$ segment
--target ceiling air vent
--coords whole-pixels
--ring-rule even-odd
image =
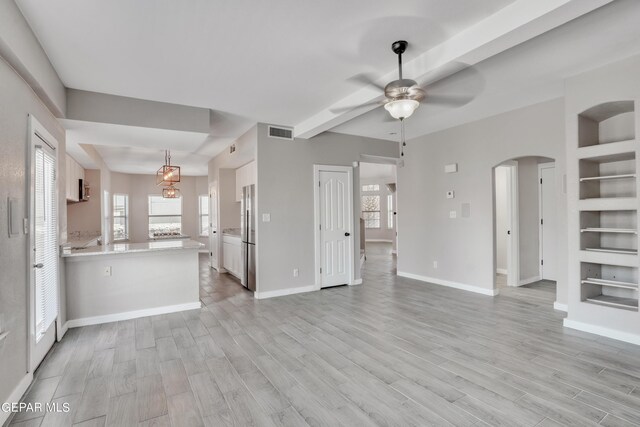
[[[294,140],[293,133],[293,129],[289,128],[273,126],[269,125],[268,128],[268,136],[274,138],[284,139],[289,140]]]
[[[236,146],[237,145],[233,144],[229,146],[229,153],[232,154],[236,151]]]

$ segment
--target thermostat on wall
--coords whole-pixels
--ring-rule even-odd
[[[450,190],[446,192],[446,195],[447,199],[453,199],[455,196],[455,194],[453,190]]]
[[[458,171],[458,167],[457,163],[455,163],[451,164],[445,165],[445,169],[444,167],[445,173],[455,173]]]

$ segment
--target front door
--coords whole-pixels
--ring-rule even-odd
[[[32,163],[31,220],[31,245],[32,255],[30,260],[31,266],[30,307],[30,334],[31,346],[30,367],[32,371],[41,363],[44,357],[55,341],[55,323],[58,312],[58,247],[57,224],[58,220],[56,182],[56,153],[52,146],[36,133],[32,136],[35,140]]]
[[[209,234],[210,262],[209,264],[211,268],[218,269],[218,235],[217,231],[218,221],[217,196],[215,187],[210,187],[209,196],[210,203],[209,210]]]
[[[351,260],[352,221],[350,217],[351,207],[348,173],[335,171],[319,171],[320,184],[320,223],[321,287],[327,287],[346,284],[350,284]]]

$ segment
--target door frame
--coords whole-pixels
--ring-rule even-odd
[[[355,261],[354,254],[354,240],[356,236],[354,232],[354,199],[353,176],[353,167],[349,166],[319,165],[314,165],[313,183],[314,193],[314,237],[315,259],[315,290],[320,290],[322,283],[322,277],[320,273],[321,263],[321,240],[320,221],[321,217],[320,210],[320,172],[347,172],[348,194],[347,193],[348,202],[349,231],[351,235],[348,244],[348,251],[349,255],[348,266],[349,274],[348,272],[349,281],[348,285],[355,285],[355,270],[354,265]]]
[[[493,203],[493,223],[494,221],[493,246],[494,260],[493,265],[494,289],[496,289],[495,278],[497,268],[496,254],[497,256],[497,241],[496,243],[497,230],[496,219],[497,215],[496,196],[495,192],[496,184],[495,176],[497,167],[508,167],[509,186],[507,193],[508,225],[511,232],[511,237],[508,241],[507,252],[507,286],[514,287],[520,286],[519,244],[519,206],[518,199],[519,195],[518,188],[518,162],[515,160],[508,160],[497,165],[492,169],[493,177],[493,190],[494,194]]]
[[[218,232],[219,228],[219,203],[217,185],[213,184],[208,184],[209,208],[210,215],[209,216],[209,252],[208,256],[209,262],[209,267],[219,271],[220,265],[220,256],[221,252],[220,247],[220,239],[221,233]],[[216,235],[216,265],[212,265],[212,255],[211,255],[213,248],[213,222],[211,219],[213,210],[212,205],[214,204],[213,195],[215,195],[216,225],[215,223]]]
[[[543,278],[543,265],[542,263],[544,254],[543,247],[543,226],[542,221],[543,217],[542,194],[542,169],[554,168],[554,177],[555,175],[555,161],[552,162],[542,163],[538,164],[538,180],[539,184],[538,199],[538,217],[539,239],[539,255],[538,259],[539,275],[541,281]],[[554,195],[555,197],[555,190]]]
[[[28,132],[27,163],[28,171],[26,175],[28,200],[28,239],[26,260],[27,276],[29,278],[27,294],[27,343],[27,372],[32,373],[38,367],[34,365],[35,329],[35,299],[34,286],[35,282],[33,265],[35,262],[34,247],[35,225],[34,221],[35,217],[33,196],[35,192],[35,148],[41,139],[53,149],[55,153],[56,176],[55,195],[56,201],[59,209],[60,197],[59,167],[60,163],[59,143],[33,115],[28,114]],[[65,331],[64,327],[61,323],[60,311],[61,303],[61,287],[60,273],[62,269],[58,268],[57,288],[58,310],[57,316],[53,326],[55,333],[55,339],[60,340]],[[60,208],[58,212],[58,228],[57,232],[58,244],[60,243]],[[57,256],[56,261],[60,267],[60,260]]]

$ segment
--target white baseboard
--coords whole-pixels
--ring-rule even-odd
[[[559,303],[556,301],[553,306],[555,310],[566,312],[568,312],[568,305]]]
[[[69,326],[68,327],[68,322],[67,320],[57,331],[57,341],[60,342],[68,330]]]
[[[31,384],[33,380],[33,373],[27,373],[20,381],[14,389],[6,400],[5,403],[19,402],[26,392]],[[12,412],[6,412],[0,409],[0,425],[4,425],[4,424],[9,418],[12,414]]]
[[[361,269],[365,261],[366,255],[362,255],[360,258],[360,267]]]
[[[318,289],[314,284],[310,286],[306,286],[302,287],[292,288],[270,291],[258,292],[259,291],[254,292],[254,298],[259,299],[264,299],[295,294],[309,292],[314,291]]]
[[[445,280],[439,279],[418,275],[411,273],[397,271],[397,275],[399,276],[417,280],[434,284],[458,289],[472,292],[490,296],[495,296],[499,294],[499,289],[491,289]]]
[[[68,320],[65,325],[70,328],[84,326],[106,323],[123,320],[127,320],[156,315],[196,309],[201,309],[201,304],[198,300],[198,302],[189,303],[138,310],[98,316]]]
[[[351,285],[359,285],[363,283],[363,279],[361,278],[359,279],[355,279],[352,283]]]
[[[376,243],[376,242],[381,243],[391,243],[394,241],[387,239],[365,239],[365,242],[369,242]]]
[[[496,273],[499,274],[507,275],[508,273],[507,269],[497,268],[496,269]]]
[[[209,250],[207,249],[199,249],[199,253],[203,253],[208,254],[209,252]]]
[[[518,286],[522,286],[537,282],[541,280],[541,278],[540,276],[536,276],[526,279],[524,279],[520,280]]]
[[[563,324],[564,326],[569,328],[591,333],[598,335],[633,344],[640,345],[640,335],[621,331],[600,326],[594,325],[565,318]]]

